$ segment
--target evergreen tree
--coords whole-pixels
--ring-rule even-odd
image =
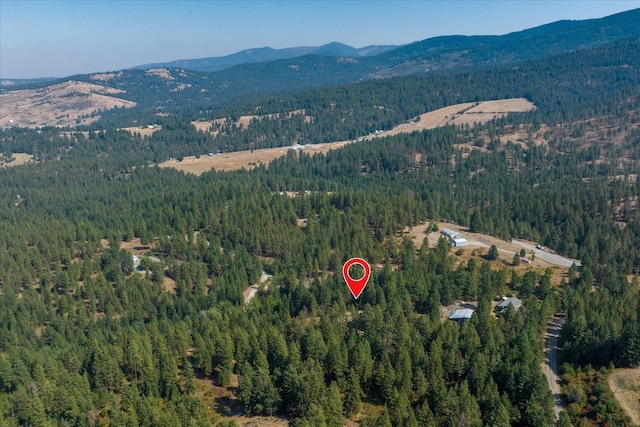
[[[353,417],[360,411],[362,395],[362,391],[360,387],[360,383],[354,370],[350,369],[348,373],[343,407],[344,407],[344,413],[346,417]]]
[[[488,253],[486,258],[490,261],[494,261],[498,259],[499,257],[499,253],[497,248],[495,245],[491,245],[491,246]]]
[[[329,388],[324,413],[325,411],[326,423],[327,427],[340,427],[344,426],[343,410],[343,406],[339,388],[335,382],[332,382]]]

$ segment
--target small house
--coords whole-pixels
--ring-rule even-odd
[[[495,307],[494,311],[498,313],[503,311],[507,309],[509,305],[513,305],[514,311],[518,311],[522,304],[522,302],[519,298],[515,297],[503,297],[499,304]]]

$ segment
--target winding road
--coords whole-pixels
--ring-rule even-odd
[[[545,346],[544,351],[545,355],[545,359],[542,365],[542,369],[550,388],[554,401],[554,409],[557,420],[560,413],[563,409],[561,396],[560,365],[560,357],[559,353],[561,350],[558,346],[561,330],[565,320],[564,314],[555,314],[549,321],[545,335]]]
[[[251,300],[257,293],[260,287],[263,286],[268,289],[268,285],[265,283],[274,276],[263,271],[260,279],[259,284],[255,284],[250,286],[245,289],[243,293],[245,304],[249,304]]]

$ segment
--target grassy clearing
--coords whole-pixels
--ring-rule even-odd
[[[6,163],[0,162],[0,166],[3,167],[8,167],[21,165],[26,164],[32,161],[33,157],[33,155],[25,153],[13,153],[12,156],[13,160],[10,162]],[[0,152],[0,156],[1,158],[1,154]]]
[[[617,401],[631,419],[634,425],[640,425],[640,367],[633,369],[620,369],[616,370],[609,376],[608,383]]]

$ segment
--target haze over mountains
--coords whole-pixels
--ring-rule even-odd
[[[579,21],[564,20],[500,36],[444,36],[431,38],[401,46],[384,45],[356,48],[337,42],[333,42],[317,47],[297,47],[278,49],[267,47],[244,50],[227,56],[196,59],[187,59],[140,65],[131,69],[170,68],[182,68],[193,71],[214,72],[244,64],[253,64],[298,58],[308,55],[354,58],[369,58],[355,63],[373,66],[381,76],[410,74],[416,72],[463,66],[492,65],[527,59],[595,46],[624,37],[631,37],[640,34],[640,8],[603,18]]]
[[[244,50],[227,56],[177,60],[139,65],[127,70],[144,70],[152,68],[181,68],[194,71],[210,72],[222,70],[241,65],[277,62],[285,66],[318,61],[318,68],[325,68],[322,57],[311,61],[300,59],[305,56],[326,57],[332,58],[334,62],[357,64],[360,70],[359,77],[365,77],[376,71],[375,77],[390,75],[401,75],[449,68],[488,65],[495,65],[592,47],[625,37],[637,37],[640,33],[640,8],[601,18],[577,21],[564,20],[504,35],[462,36],[455,35],[435,37],[401,46],[387,45],[374,45],[356,48],[337,42],[333,42],[317,47],[307,47],[303,46],[280,49],[266,47]],[[41,82],[45,79],[0,79],[6,87],[8,82],[17,85]],[[358,58],[354,61],[340,61],[335,58]],[[325,74],[333,70],[324,70]]]
[[[402,46],[374,46],[358,49],[338,43],[332,43],[318,47],[297,47],[286,49],[259,48],[247,50],[223,57],[173,61],[168,63],[142,65],[131,69],[114,72],[78,75],[52,81],[27,82],[33,85],[20,85],[21,81],[2,81],[1,92],[23,88],[44,90],[27,96],[33,103],[40,103],[40,97],[47,97],[47,104],[55,103],[44,88],[70,81],[88,83],[103,86],[102,92],[118,93],[112,96],[136,103],[135,111],[149,111],[159,108],[169,111],[187,107],[202,110],[208,110],[231,100],[241,101],[251,97],[311,88],[332,86],[374,79],[426,73],[437,73],[497,67],[595,47],[621,39],[637,39],[640,35],[640,8],[602,18],[580,21],[560,21],[529,29],[500,36],[445,36],[432,38]],[[21,120],[21,125],[63,124],[65,120],[50,122],[34,118]],[[88,115],[99,109],[87,104]],[[5,109],[0,119],[10,120]]]
[[[284,59],[289,59],[307,55],[318,55],[334,57],[361,57],[374,56],[395,49],[400,46],[390,45],[373,45],[360,48],[356,48],[337,42],[333,42],[317,47],[304,46],[279,49],[274,49],[270,47],[247,49],[233,54],[220,57],[211,57],[196,59],[187,59],[140,65],[131,69],[170,68],[182,68],[197,71],[209,72],[217,71],[241,64],[266,62]]]

